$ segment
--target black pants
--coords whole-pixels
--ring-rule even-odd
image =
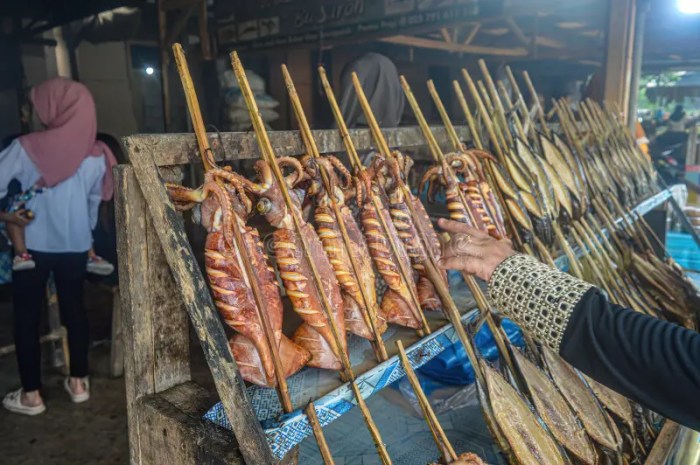
[[[83,300],[83,284],[86,271],[87,253],[44,253],[30,250],[36,264],[36,269],[13,272],[13,289],[14,333],[16,350],[22,386],[26,392],[41,388],[40,319],[46,296],[46,289],[49,273],[53,272],[60,310],[61,320],[68,332],[70,367],[71,376],[78,377],[88,376],[88,366],[89,326]]]

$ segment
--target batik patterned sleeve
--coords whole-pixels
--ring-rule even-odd
[[[497,267],[489,281],[489,294],[497,308],[525,328],[543,343],[558,351],[561,343],[563,334],[576,304],[592,285],[546,265],[527,255],[517,254],[508,258]]]

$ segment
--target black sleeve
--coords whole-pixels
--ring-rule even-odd
[[[646,407],[689,428],[700,431],[700,334],[672,323],[644,315],[629,309],[612,304],[596,289],[592,288],[585,293],[574,308],[563,335],[559,350],[561,356],[575,367],[592,378]]]

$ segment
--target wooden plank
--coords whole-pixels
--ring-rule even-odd
[[[113,290],[112,321],[110,355],[110,377],[122,377],[124,373],[124,348],[123,325],[123,315],[121,309],[121,299],[118,287]]]
[[[230,421],[246,465],[268,464],[273,462],[270,449],[264,438],[261,427],[253,411],[245,390],[245,385],[239,373],[238,368],[229,348],[227,338],[211,298],[209,290],[186,237],[182,217],[172,206],[153,158],[154,147],[136,147],[128,137],[125,142],[136,175],[166,257],[181,296],[201,344],[223,406]]]
[[[214,465],[236,465],[244,463],[235,441],[229,432],[211,423],[201,419],[202,413],[211,402],[211,397],[205,389],[194,383],[190,382],[176,386],[167,391],[142,398],[138,403],[139,414],[148,427],[149,457],[141,464]]]
[[[669,455],[671,448],[674,444],[680,430],[680,426],[670,420],[666,420],[666,421],[654,444],[652,449],[643,465],[664,465]]]
[[[633,50],[633,43],[635,23],[635,0],[619,0],[610,2],[609,11],[609,20],[607,34],[607,48],[605,70],[604,95],[604,101],[617,104],[619,108],[627,110],[628,106],[632,70],[631,61]],[[622,116],[626,122],[628,114]]]
[[[151,314],[149,310],[150,299],[148,295],[147,274],[147,250],[140,245],[146,236],[146,205],[130,166],[120,165],[115,168],[115,212],[117,228],[117,247],[119,259],[119,270],[120,292],[125,348],[125,378],[127,411],[129,427],[130,464],[141,464],[140,421],[136,402],[141,397],[154,392],[152,337]]]
[[[398,36],[387,37],[379,39],[380,41],[390,43],[414,47],[472,54],[500,56],[509,57],[523,57],[528,55],[528,50],[522,47],[504,48],[474,45],[466,45],[458,43],[451,43],[411,36],[397,35]]]
[[[123,141],[134,150],[152,152],[157,166],[179,165],[191,163],[201,163],[194,134],[190,133],[180,133],[178,134],[144,134],[128,136]],[[217,133],[207,134],[217,161],[261,158],[255,135],[251,132],[225,132],[221,134],[222,144]],[[294,156],[304,154],[305,150],[298,131],[276,131],[269,134],[272,145],[276,148],[276,156]],[[390,147],[408,148],[425,146],[425,140],[418,127],[403,127],[383,130]],[[320,153],[344,152],[344,146],[337,130],[316,130],[312,132]],[[358,151],[368,150],[374,148],[369,129],[356,129],[349,132]],[[450,146],[444,127],[430,127],[439,143],[444,149]],[[456,130],[463,140],[469,140],[468,129],[464,126],[457,126]]]
[[[189,336],[188,317],[164,253],[151,215],[144,212],[146,219],[146,231],[145,244],[147,251],[147,268],[149,304],[149,311],[151,315],[154,381],[154,392],[160,392],[176,385],[190,380]],[[168,168],[162,175],[167,182],[182,182],[182,167]]]

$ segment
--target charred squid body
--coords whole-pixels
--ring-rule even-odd
[[[421,202],[411,194],[406,195],[400,185],[401,178],[409,171],[413,161],[408,158],[396,152],[395,157],[381,161],[377,158],[377,163],[382,163],[388,175],[387,190],[390,207],[390,214],[394,225],[410,259],[412,267],[418,275],[417,284],[418,298],[423,310],[440,310],[441,302],[437,295],[434,285],[427,276],[425,272],[425,261],[429,259],[429,252],[436,260],[441,256],[441,250],[440,243],[427,214]],[[415,222],[420,222],[421,229],[426,232],[430,251],[425,250]],[[418,217],[414,219],[406,202],[411,202]],[[442,271],[442,278],[447,285],[446,272]]]
[[[421,329],[421,321],[415,316],[420,309],[415,309],[411,295],[411,291],[407,286],[412,286],[414,294],[418,292],[413,281],[410,276],[408,282],[402,280],[400,262],[406,271],[411,269],[410,260],[403,247],[398,247],[396,255],[392,248],[389,237],[397,244],[401,242],[388,210],[387,201],[370,180],[371,176],[362,171],[356,178],[357,205],[360,209],[360,217],[365,239],[371,256],[376,268],[386,283],[388,288],[384,293],[381,304],[381,311],[387,322],[415,329]],[[378,215],[372,200],[372,195],[378,201],[382,217]],[[382,224],[382,218],[387,229],[388,236]]]
[[[381,315],[376,297],[375,277],[369,250],[362,234],[350,210],[345,203],[345,196],[342,190],[348,191],[351,180],[350,174],[335,157],[328,156],[317,160],[309,156],[301,160],[307,174],[313,181],[308,193],[316,198],[316,205],[314,217],[317,232],[340,285],[344,307],[345,323],[347,331],[369,340],[374,340],[374,335],[362,316],[368,311],[376,321],[377,330],[381,335],[387,328],[386,319]],[[331,199],[323,187],[318,164],[323,166],[329,177],[341,218],[337,218],[331,203]],[[342,237],[339,221],[343,222],[351,244],[349,251]],[[345,181],[341,187],[335,172],[336,168],[342,174]],[[359,269],[357,278],[351,260],[350,253]],[[368,310],[362,291],[370,304]]]
[[[448,154],[444,163],[435,166],[426,171],[420,184],[420,191],[427,182],[428,184],[428,200],[432,202],[438,185],[442,185],[445,189],[446,203],[451,219],[468,224],[475,228],[486,232],[494,238],[499,239],[505,237],[505,228],[501,211],[491,190],[484,178],[477,158],[491,155],[472,155],[473,152],[486,153],[478,151],[468,151],[470,152]],[[454,176],[447,175],[450,168],[455,175],[463,175],[463,182]],[[463,196],[467,204],[468,210],[462,201]]]
[[[206,271],[213,299],[225,323],[237,333],[228,341],[242,376],[246,381],[262,386],[275,387],[277,383],[272,358],[249,279],[256,279],[266,305],[260,310],[266,312],[275,337],[285,377],[291,376],[305,365],[312,356],[307,350],[294,343],[282,333],[283,308],[276,279],[260,241],[258,231],[245,225],[241,217],[246,212],[233,210],[233,205],[241,206],[226,189],[220,186],[213,180],[217,171],[212,171],[206,183],[199,190],[189,190],[179,186],[168,186],[171,199],[182,209],[197,203],[202,203],[202,224],[208,231],[205,247],[205,261]],[[240,252],[233,243],[233,227],[239,228],[251,265],[256,271],[255,276],[247,276]]]
[[[309,351],[312,356],[308,364],[313,367],[336,370],[341,368],[340,355],[339,351],[346,351],[345,324],[342,299],[339,285],[332,266],[323,248],[321,241],[312,226],[302,220],[301,230],[310,248],[311,259],[319,272],[322,283],[322,289],[318,288],[307,260],[303,255],[303,244],[295,229],[292,213],[286,206],[279,184],[273,179],[270,166],[261,160],[255,164],[260,184],[245,180],[245,189],[259,197],[257,206],[258,210],[276,230],[273,234],[273,247],[278,268],[285,288],[294,310],[304,321],[292,337],[295,342]],[[290,167],[295,171],[286,177],[286,181],[290,189],[305,177],[301,164],[293,158],[284,157],[277,159],[280,167]],[[337,349],[328,320],[324,311],[322,294],[330,304],[330,310],[340,337],[341,347]],[[295,199],[298,216],[301,220],[300,203],[299,199]]]

